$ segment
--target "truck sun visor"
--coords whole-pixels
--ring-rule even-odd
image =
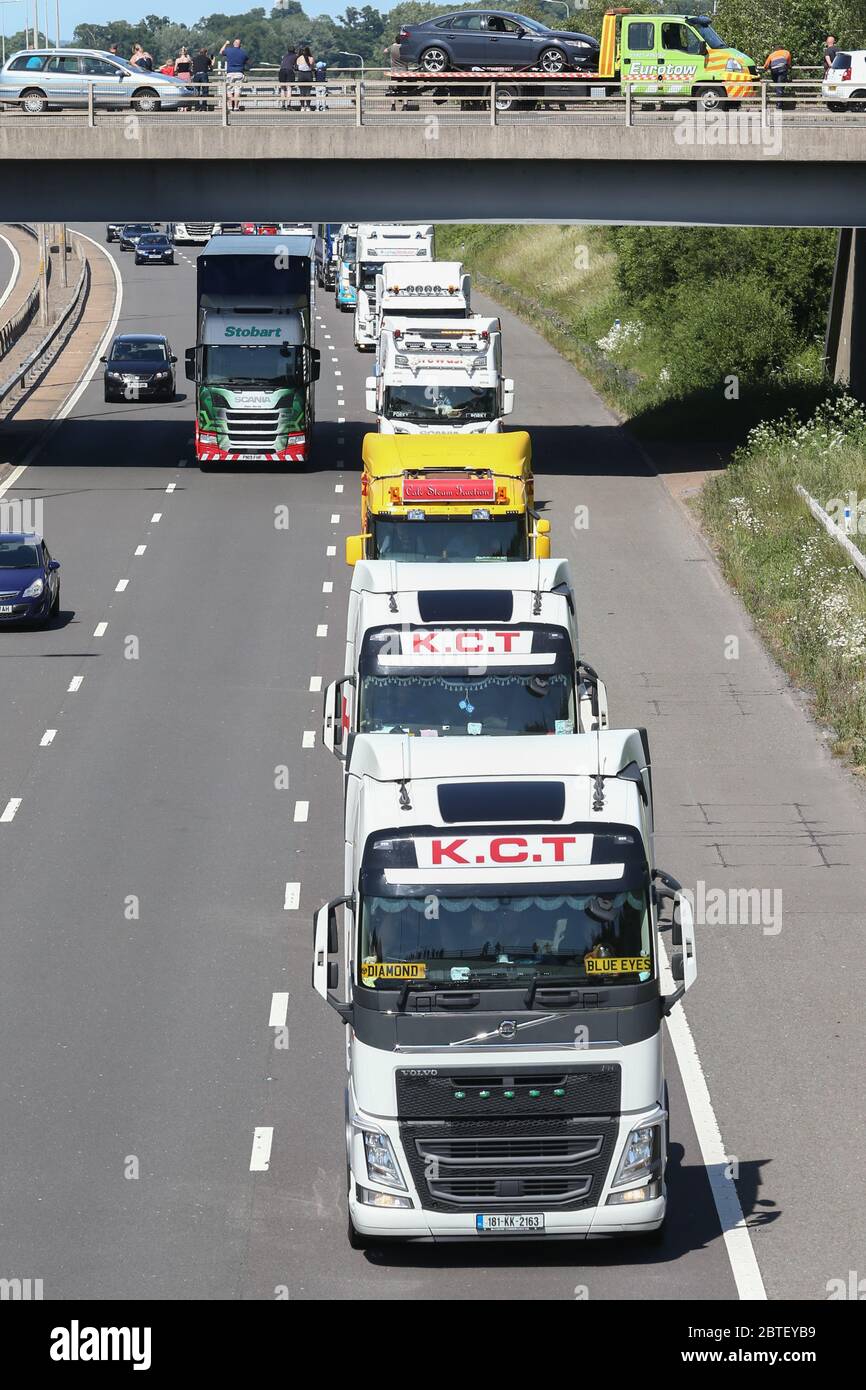
[[[557,822],[562,819],[565,807],[565,786],[563,782],[495,782],[443,784],[437,789],[440,813],[446,824],[481,822],[515,822],[538,821]]]

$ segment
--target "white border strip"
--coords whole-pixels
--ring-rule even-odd
[[[806,503],[812,515],[816,518],[826,531],[845,551],[851,561],[864,578],[866,578],[866,557],[850,540],[842,529],[829,516],[816,500],[798,483],[794,485],[797,492]]]
[[[17,282],[20,270],[20,257],[14,244],[4,235],[0,233],[0,241],[4,242],[12,255],[13,263],[13,269],[11,278],[5,289],[0,297],[0,309],[4,305],[12,292]]]

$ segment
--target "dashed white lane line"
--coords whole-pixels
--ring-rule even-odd
[[[40,747],[46,747],[51,745],[56,737],[57,731],[56,729],[46,729],[40,741]]]
[[[128,586],[130,580],[126,579],[122,579],[118,581],[116,587],[115,592],[124,592]]]
[[[331,524],[339,524],[340,520],[340,514],[336,513],[331,515]]]
[[[14,820],[16,814],[22,802],[22,798],[11,798],[0,816],[0,823],[8,823]]]
[[[338,417],[337,424],[345,424],[345,417]],[[343,440],[338,440],[338,443],[343,443]]]
[[[259,1126],[254,1129],[253,1141],[250,1162],[250,1171],[268,1171],[273,1137],[273,1126]]]
[[[322,590],[323,593],[329,593],[333,592],[333,581],[323,581]]]
[[[136,547],[135,552],[134,551],[136,557],[142,556],[146,553],[147,545],[143,544]]]
[[[107,630],[108,623],[104,621],[99,623],[98,623],[93,633],[93,638],[101,638]]]
[[[319,675],[315,675],[310,677],[309,691],[314,693],[316,692],[320,692],[322,688],[322,677]]]
[[[316,638],[327,637],[328,631],[328,624],[318,624],[316,630]]]
[[[342,374],[341,371],[335,371],[334,374],[335,377],[339,377],[343,375]]]
[[[295,803],[293,819],[295,823],[302,823],[307,822],[309,814],[309,802],[304,800],[300,800]]]
[[[297,910],[299,906],[300,896],[300,882],[287,882],[285,886],[284,910]]]
[[[162,512],[157,512],[152,515],[151,524],[158,524],[162,517]]]
[[[67,693],[75,693],[80,689],[83,682],[84,676],[79,675],[72,678],[67,689]]]
[[[315,747],[315,739],[316,735],[314,730],[304,730],[302,737],[302,748],[306,749]]]
[[[168,495],[174,492],[176,488],[176,484],[173,482],[167,485],[165,490]]]
[[[282,1028],[286,1027],[289,998],[289,992],[273,992],[269,1020],[269,1027],[276,1028]]]
[[[335,493],[339,494],[343,493],[344,489],[344,485],[338,482],[335,486]]]
[[[326,549],[326,557],[334,557],[336,554],[336,547],[333,545],[329,545]]]
[[[345,445],[345,436],[337,436],[337,444],[341,447]]]

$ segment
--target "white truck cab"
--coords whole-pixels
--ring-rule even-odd
[[[373,324],[377,343],[383,327],[389,320],[408,317],[430,321],[442,317],[464,319],[471,311],[471,290],[470,277],[459,262],[431,261],[409,266],[400,262],[384,264],[376,279],[376,298]]]
[[[653,1234],[664,1222],[668,1114],[662,1043],[662,1020],[696,978],[695,934],[689,901],[654,862],[652,777],[645,731],[607,730],[555,739],[425,739],[383,735],[355,738],[346,778],[344,879],[339,893],[314,919],[313,986],[346,1023],[348,1075],[345,1102],[350,1244],[361,1247],[390,1239],[485,1241],[517,1236],[548,1240]],[[659,941],[659,908],[664,901],[673,905],[671,966]]]
[[[607,690],[593,668],[580,659],[576,611],[569,564],[562,559],[485,563],[482,574],[474,563],[443,565],[362,560],[354,566],[349,602],[344,674],[324,692],[323,744],[346,761],[355,734],[404,733],[425,739],[486,736],[565,735],[608,727]]]
[[[504,417],[512,412],[514,403],[514,380],[503,377],[501,328],[499,319],[474,315],[461,319],[427,319],[390,317],[384,317],[378,344],[376,374],[366,379],[366,407],[376,415],[379,433],[497,433],[502,430]]]
[[[375,350],[378,333],[376,297],[377,277],[386,264],[398,262],[408,267],[420,262],[431,262],[433,253],[433,224],[359,224],[356,241],[356,260],[350,271],[350,278],[356,290],[356,299],[354,321],[354,345],[363,351]]]

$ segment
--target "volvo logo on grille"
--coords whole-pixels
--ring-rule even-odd
[[[509,1038],[515,1036],[517,1029],[515,1021],[511,1020],[504,1020],[499,1026],[497,1031],[502,1038]]]

